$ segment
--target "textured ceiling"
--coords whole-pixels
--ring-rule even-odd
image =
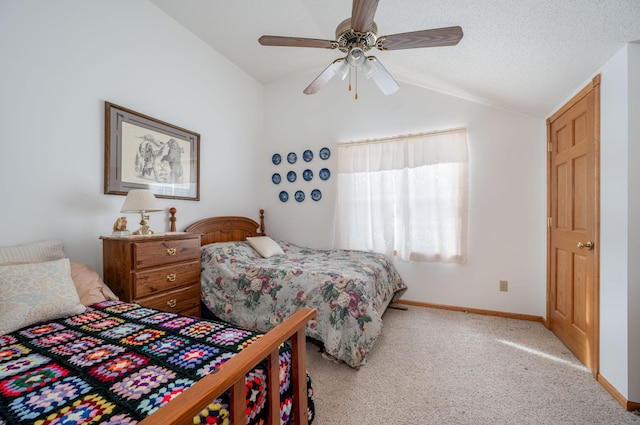
[[[380,35],[459,25],[464,30],[464,37],[457,46],[391,51],[371,51],[397,80],[460,96],[534,116],[545,118],[570,94],[580,86],[626,43],[640,40],[640,0],[450,0],[444,1],[422,0],[380,0],[375,19]],[[260,35],[280,35],[334,40],[336,25],[351,15],[351,0],[243,0],[226,1],[204,0],[149,0],[154,4],[259,81],[265,84],[301,73],[319,74],[331,61],[345,55],[336,50],[290,47],[266,47],[258,44]]]

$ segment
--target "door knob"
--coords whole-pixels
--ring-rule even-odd
[[[577,247],[580,249],[587,248],[588,250],[592,250],[594,245],[592,241],[588,241],[586,242],[578,242]]]

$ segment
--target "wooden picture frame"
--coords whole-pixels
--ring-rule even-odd
[[[200,149],[200,135],[196,133],[156,119],[109,102],[105,102],[105,161],[104,194],[126,195],[130,189],[149,189],[159,198],[181,199],[198,201],[200,192],[199,175]]]

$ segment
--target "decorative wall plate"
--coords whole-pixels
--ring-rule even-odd
[[[305,150],[303,153],[303,160],[306,162],[310,162],[313,158],[313,152],[310,150]]]
[[[320,179],[324,180],[328,180],[330,177],[330,173],[329,169],[325,168],[322,168],[319,172]]]
[[[281,202],[287,202],[289,197],[288,193],[285,191],[281,191],[279,194],[279,198]]]
[[[299,202],[300,202],[304,201],[305,197],[304,192],[300,190],[296,191],[294,196],[296,201]]]
[[[290,164],[294,164],[297,160],[297,156],[294,152],[290,152],[287,156],[287,160]]]
[[[322,160],[325,160],[329,158],[331,153],[329,148],[325,147],[320,150],[319,155]]]
[[[277,153],[272,156],[272,161],[274,165],[279,165],[281,162],[281,158],[280,154]]]
[[[310,181],[313,177],[313,172],[309,169],[305,169],[303,172],[303,177],[305,181]]]
[[[312,200],[317,201],[318,201],[321,199],[322,195],[321,191],[318,189],[314,189],[313,191],[312,189],[311,196]]]
[[[274,173],[272,176],[272,182],[275,184],[279,184],[281,181],[281,177],[279,173]]]
[[[293,171],[289,171],[287,174],[287,180],[290,182],[294,182],[297,178],[297,176],[295,172]]]

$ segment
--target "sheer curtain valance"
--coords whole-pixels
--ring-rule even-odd
[[[338,160],[335,245],[340,248],[367,250],[385,253],[389,256],[396,255],[404,261],[434,261],[462,263],[466,261],[468,194],[468,148],[465,128],[447,131],[352,143],[338,145]]]

